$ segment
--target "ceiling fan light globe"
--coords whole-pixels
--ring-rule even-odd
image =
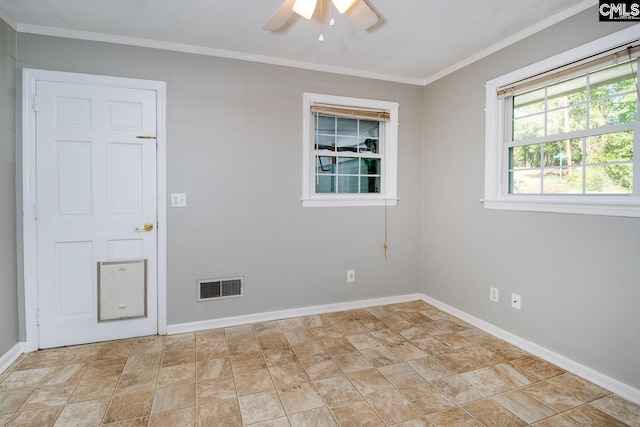
[[[357,0],[332,0],[333,3],[336,8],[340,14],[342,14],[348,10],[355,2]]]
[[[293,6],[293,11],[306,19],[310,20],[316,8],[317,0],[296,0]]]

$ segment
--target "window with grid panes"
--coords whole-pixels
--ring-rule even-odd
[[[508,123],[511,137],[505,144],[509,159],[509,194],[633,194],[633,159],[634,131],[637,127],[637,97],[635,69],[629,60],[616,65],[608,66],[519,94],[508,98],[510,119]]]
[[[379,134],[380,122],[360,119],[346,118],[327,115],[317,112],[313,114],[314,122],[314,150],[316,154],[315,193],[381,193],[380,179],[382,155],[379,148]]]
[[[640,52],[638,40],[620,42],[619,37],[610,37],[553,58],[564,63],[550,69],[536,69],[536,64],[528,68],[532,78],[519,71],[515,74],[523,77],[512,83],[507,82],[514,74],[487,83],[487,178],[485,182],[485,207],[491,208],[629,216],[640,216],[640,187],[638,183],[639,157],[633,154],[639,150],[640,128],[638,118],[638,57]],[[599,51],[588,51],[608,44],[614,45]],[[576,56],[575,60],[566,62],[572,55]],[[554,61],[544,61],[546,67]],[[489,97],[495,99],[493,107]]]
[[[397,103],[314,94],[304,95],[305,121],[304,155],[306,165],[303,194],[303,206],[341,206],[396,205]]]

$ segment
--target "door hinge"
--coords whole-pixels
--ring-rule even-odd
[[[35,112],[37,112],[37,97],[35,94],[33,97],[32,104],[34,113]]]
[[[38,221],[38,207],[37,203],[35,203],[33,209],[33,216],[34,220]]]
[[[40,316],[39,316],[40,314],[39,305],[37,305],[36,310],[36,326],[40,326],[40,324],[39,320]]]

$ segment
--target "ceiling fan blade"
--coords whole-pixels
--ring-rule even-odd
[[[348,10],[353,4],[356,0],[332,0],[332,2],[340,14],[342,14]]]
[[[315,11],[317,4],[317,0],[296,0],[293,6],[293,10],[301,16],[308,20],[311,19]]]
[[[353,7],[350,11],[349,15],[355,25],[363,29],[367,29],[379,22],[380,18],[376,13],[364,0],[359,0]]]
[[[283,2],[277,10],[269,20],[263,27],[264,30],[271,31],[276,31],[282,28],[293,15],[294,14],[293,7],[295,0],[284,0]]]

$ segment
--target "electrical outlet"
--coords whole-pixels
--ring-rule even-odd
[[[491,287],[490,288],[490,301],[498,303],[499,301],[499,291],[497,288]]]
[[[348,283],[352,283],[355,282],[355,270],[347,270],[347,281]]]
[[[513,293],[512,292],[511,299],[511,307],[515,309],[521,310],[521,296],[517,294]]]

